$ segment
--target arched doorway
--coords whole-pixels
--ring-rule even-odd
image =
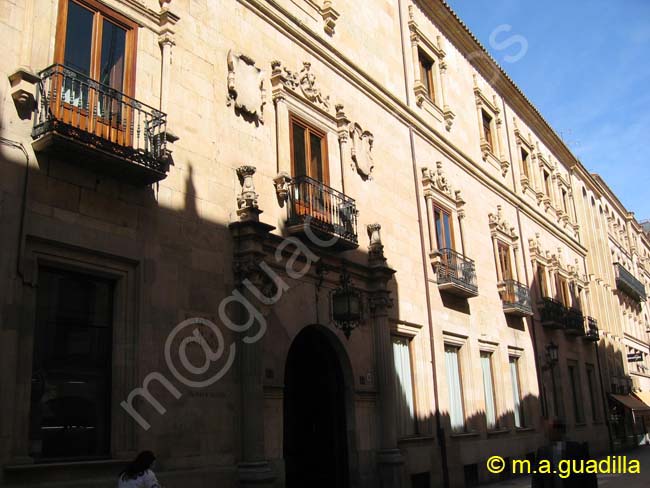
[[[299,333],[290,348],[285,369],[284,416],[284,449],[286,488],[349,488],[349,464],[346,414],[345,381],[340,361],[326,330],[318,326],[309,326]]]

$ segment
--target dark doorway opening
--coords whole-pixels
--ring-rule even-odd
[[[287,488],[349,488],[349,477],[347,437],[343,372],[335,350],[328,338],[316,325],[304,329],[295,339],[289,351],[285,372],[284,415],[284,456]]]

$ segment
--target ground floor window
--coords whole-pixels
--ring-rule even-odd
[[[30,419],[30,454],[36,459],[102,457],[110,453],[110,408],[113,305],[114,282],[104,278],[52,268],[40,268],[36,301]]]

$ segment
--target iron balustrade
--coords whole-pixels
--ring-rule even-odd
[[[566,309],[562,303],[549,297],[543,297],[539,305],[540,319],[543,325],[556,328],[565,328],[565,323]]]
[[[528,287],[521,283],[515,280],[505,280],[500,283],[500,296],[503,303],[503,308],[507,310],[512,309],[516,309],[525,314],[532,314],[532,306]]]
[[[36,139],[50,132],[54,132],[79,141],[160,173],[166,173],[168,166],[166,159],[166,114],[127,95],[109,86],[100,83],[75,70],[60,64],[54,64],[39,73],[40,79],[37,95],[37,112],[31,137]]]
[[[299,176],[293,178],[289,185],[288,200],[289,198],[287,226],[309,226],[312,231],[323,233],[329,237],[336,237],[344,241],[349,246],[357,247],[358,242],[357,227],[357,212],[355,200],[321,182],[307,176]]]
[[[584,317],[580,309],[574,308],[567,308],[565,315],[565,324],[567,333],[578,335],[582,335],[585,333],[584,322]]]
[[[596,319],[592,317],[588,316],[585,318],[586,322],[586,330],[585,339],[593,341],[599,341],[599,331]]]
[[[616,280],[617,287],[635,299],[641,301],[646,301],[646,294],[644,285],[638,280],[623,266],[619,263],[614,263]]]
[[[470,259],[450,248],[444,248],[437,251],[440,255],[440,260],[437,266],[437,280],[438,284],[450,283],[461,286],[474,294],[478,293],[477,283],[474,260]]]

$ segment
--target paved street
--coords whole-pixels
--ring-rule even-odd
[[[646,446],[620,454],[627,456],[627,460],[638,459],[641,465],[640,474],[622,474],[608,475],[600,474],[598,477],[599,482],[598,487],[615,488],[621,487],[630,488],[646,488],[650,486],[650,447]],[[530,488],[531,484],[530,476],[516,479],[487,485],[483,485],[489,488]]]

